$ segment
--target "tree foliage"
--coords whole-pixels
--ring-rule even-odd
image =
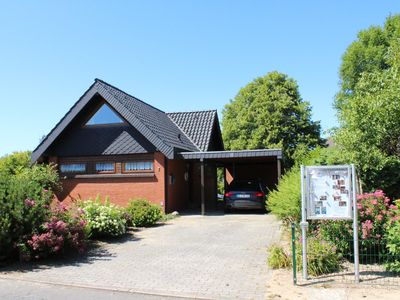
[[[340,90],[336,97],[335,106],[339,109],[355,94],[356,86],[361,78],[363,73],[371,73],[390,69],[391,65],[388,59],[388,53],[393,42],[397,40],[399,36],[400,20],[400,16],[392,16],[388,17],[383,27],[377,26],[372,26],[365,30],[359,31],[357,38],[347,49],[342,58],[342,63],[340,69]]]
[[[299,93],[297,82],[286,75],[278,72],[271,72],[264,76],[257,78],[239,91],[235,98],[224,107],[222,123],[224,143],[228,149],[282,148],[284,153],[284,163],[287,168],[293,164],[296,148],[307,149],[312,149],[323,143],[320,134],[320,124],[311,120],[311,109],[310,104],[302,99]]]
[[[390,197],[399,197],[400,193],[397,186],[400,179],[399,171],[400,165],[400,69],[400,16],[388,17],[384,28],[373,27],[360,33],[357,41],[353,42],[344,55],[341,69],[342,83],[341,91],[336,99],[336,106],[341,127],[337,131],[335,139],[347,154],[351,161],[355,162],[360,172],[366,190],[384,189]]]

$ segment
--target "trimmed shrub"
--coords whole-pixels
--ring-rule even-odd
[[[154,225],[158,221],[162,219],[163,215],[162,211],[160,206],[151,203],[145,199],[134,199],[130,201],[126,210],[131,217],[131,221],[133,226],[140,227],[148,227]]]
[[[269,267],[273,269],[288,268],[291,264],[290,256],[289,256],[281,246],[275,244],[275,245],[270,246],[268,250],[268,257],[267,262]]]
[[[107,197],[106,198],[103,205],[98,195],[94,201],[90,200],[83,201],[78,203],[79,207],[83,209],[87,228],[90,238],[105,237],[115,237],[120,236],[126,233],[126,220],[123,209],[115,205],[110,203]]]

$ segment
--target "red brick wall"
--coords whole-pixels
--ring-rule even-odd
[[[61,158],[57,159],[60,164],[64,162],[93,162],[116,161],[116,173],[120,173],[122,162],[125,161],[139,159],[152,159],[154,163],[154,176],[150,177],[134,177],[122,176],[118,178],[109,177],[103,178],[99,177],[89,178],[75,178],[69,177],[62,179],[63,191],[57,195],[58,200],[68,203],[75,199],[79,198],[83,199],[94,198],[99,194],[103,197],[109,196],[111,202],[122,206],[126,206],[130,198],[145,198],[154,203],[165,206],[165,156],[159,152],[149,155],[131,155],[117,156]]]
[[[167,208],[167,212],[179,211],[186,208],[189,196],[189,185],[187,180],[185,180],[185,172],[187,172],[187,163],[183,160],[168,160],[167,165],[167,181],[168,179],[167,186],[168,195]],[[174,183],[170,183],[170,176],[174,176]]]

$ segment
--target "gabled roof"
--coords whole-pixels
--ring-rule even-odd
[[[218,120],[217,111],[215,110],[209,110],[207,111],[181,112],[167,113],[168,117],[178,126],[201,151],[208,151],[211,143],[213,129],[216,121]]]
[[[32,153],[32,160],[37,161],[53,143],[56,139],[97,93],[121,116],[161,152],[170,159],[174,158],[176,150],[197,151],[201,151],[174,122],[168,117],[166,113],[132,96],[101,80],[96,79],[94,83],[74,105],[51,131]]]

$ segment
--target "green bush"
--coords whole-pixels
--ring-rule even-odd
[[[319,148],[302,155],[298,154],[296,165],[282,176],[276,190],[271,191],[266,202],[267,209],[269,210],[286,224],[293,222],[299,222],[301,215],[301,195],[300,172],[300,165],[315,165],[340,164],[344,162],[345,158],[341,157],[340,152],[335,148]]]
[[[3,167],[0,171],[0,260],[18,254],[17,247],[33,234],[38,231],[44,222],[49,219],[50,211],[49,207],[54,196],[53,191],[59,188],[58,175],[54,167],[50,165],[35,165],[28,167],[24,163],[20,164],[19,155],[16,159],[13,155],[0,159],[0,163]],[[4,168],[5,164],[8,167]]]
[[[339,271],[342,257],[339,253],[336,252],[336,248],[334,244],[317,237],[309,237],[307,240],[307,266],[308,274],[312,276],[318,276],[323,274],[327,274]],[[302,257],[301,244],[297,244],[297,250],[296,257],[298,270],[302,270]]]
[[[386,243],[386,247],[388,251],[388,260],[385,266],[386,270],[398,273],[400,273],[400,211],[399,213],[400,200],[396,200],[394,205],[391,206],[392,218],[388,221],[386,229],[385,237]]]
[[[283,247],[280,246],[275,244],[268,248],[268,258],[267,263],[268,261],[268,266],[272,268],[273,269],[287,268],[291,265],[291,261],[289,255],[284,251]]]
[[[162,219],[163,215],[162,211],[160,206],[151,203],[145,199],[134,199],[130,201],[126,210],[131,217],[131,221],[133,226],[140,227],[146,227],[154,225],[158,221]]]
[[[31,152],[27,151],[23,151],[25,152],[14,152],[13,154],[4,156],[0,158],[0,173],[5,174],[14,175],[26,169],[29,169],[31,162],[30,158]]]
[[[271,211],[275,215],[285,223],[288,224],[299,221],[301,217],[301,210],[300,208],[301,204],[300,181],[300,170],[297,168],[295,168],[283,175],[276,190],[271,191],[268,197],[267,204],[267,209]]]
[[[83,209],[87,228],[89,233],[89,238],[108,237],[115,237],[120,236],[126,233],[126,220],[124,216],[124,212],[122,208],[110,203],[107,197],[106,198],[103,205],[99,196],[98,195],[94,201],[89,200],[78,202],[79,207]]]

